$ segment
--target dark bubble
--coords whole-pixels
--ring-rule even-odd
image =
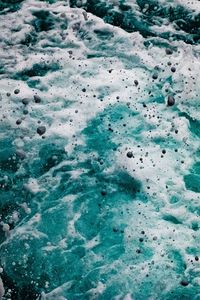
[[[130,158],[134,157],[133,156],[133,155],[132,151],[128,151],[127,153],[127,157]]]
[[[41,102],[41,98],[37,95],[34,95],[34,99],[35,103],[40,103]]]
[[[179,283],[183,286],[188,286],[189,284],[190,283],[186,280],[183,280]]]
[[[171,55],[173,52],[171,49],[167,48],[166,49],[165,51],[167,55]]]
[[[156,73],[155,72],[152,76],[153,79],[157,79],[158,78],[158,74]]]
[[[43,135],[46,131],[46,127],[44,126],[40,126],[37,128],[37,132],[39,135]]]
[[[171,67],[171,70],[173,73],[176,72],[176,68],[175,67]]]
[[[168,106],[173,106],[175,103],[175,98],[172,96],[168,96],[168,98],[167,102]]]
[[[22,101],[22,102],[24,105],[28,105],[30,101],[31,100],[27,98],[23,98]]]
[[[134,84],[137,86],[139,84],[138,80],[134,80]]]
[[[105,196],[107,194],[105,190],[102,190],[101,193],[102,196]]]
[[[20,92],[20,90],[19,89],[15,89],[14,92],[14,94],[19,94]]]
[[[19,118],[16,122],[17,125],[20,125],[22,122],[21,118],[20,120]]]
[[[28,110],[24,109],[23,112],[24,115],[27,115],[28,114]]]

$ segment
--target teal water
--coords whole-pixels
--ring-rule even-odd
[[[0,300],[79,300],[86,299],[97,300],[200,300],[200,98],[200,2],[196,0],[154,1],[130,0],[75,0],[69,1],[8,0],[0,2],[0,54],[0,208]]]

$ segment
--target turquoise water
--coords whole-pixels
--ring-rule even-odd
[[[139,0],[75,0],[69,1],[7,0],[0,2],[0,39],[1,43],[0,80],[0,290],[0,300],[77,300],[82,299],[123,300],[200,300],[200,81],[200,1],[174,0],[145,1]]]

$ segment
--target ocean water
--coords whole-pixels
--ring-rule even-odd
[[[31,0],[0,0],[0,9],[0,179],[0,299],[5,300],[166,300],[200,300],[200,44],[200,0],[75,0],[67,1],[51,0],[47,1]]]

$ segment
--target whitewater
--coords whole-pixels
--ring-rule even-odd
[[[1,0],[0,5],[0,212],[0,299],[5,300],[200,300],[200,67],[200,0],[75,0],[67,1],[51,0],[47,1],[31,0]]]

